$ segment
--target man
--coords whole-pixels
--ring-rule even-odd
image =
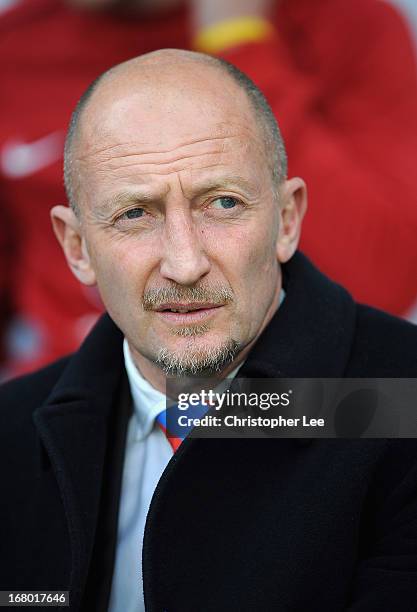
[[[89,83],[110,66],[162,47],[191,48],[225,58],[246,72],[263,91],[280,121],[291,161],[292,172],[308,181],[311,207],[304,226],[302,248],[330,277],[346,286],[357,300],[404,316],[416,297],[415,273],[417,257],[417,186],[413,176],[417,144],[417,85],[415,57],[404,22],[388,3],[372,0],[191,0],[13,0],[0,18],[0,68],[3,94],[0,100],[0,303],[11,302],[0,321],[10,318],[6,355],[8,375],[30,371],[75,350],[103,308],[96,292],[76,282],[70,273],[49,228],[49,209],[65,199],[61,176],[63,143],[72,108]],[[403,201],[402,216],[398,216],[398,193]]]
[[[166,375],[185,376],[208,375],[254,377],[416,377],[416,327],[367,307],[355,305],[347,292],[320,274],[296,248],[306,204],[306,187],[301,178],[288,179],[285,149],[273,115],[260,91],[238,70],[210,57],[183,51],[165,50],[129,61],[110,70],[89,88],[75,111],[66,142],[65,177],[70,207],[57,206],[51,211],[54,228],[71,269],[81,283],[98,287],[107,312],[76,354],[1,389],[3,492],[1,590],[70,590],[70,610],[152,611],[285,610],[333,611],[414,610],[417,602],[416,496],[417,488],[417,446],[413,440],[302,440],[185,439],[175,455],[157,422],[165,403]],[[143,591],[140,579],[143,534]]]

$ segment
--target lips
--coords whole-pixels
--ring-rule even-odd
[[[169,323],[174,324],[187,324],[200,323],[204,321],[215,314],[224,305],[205,303],[190,303],[186,304],[182,303],[170,303],[168,304],[163,304],[154,310],[159,317]]]
[[[167,304],[163,304],[157,308],[156,307],[156,312],[171,312],[184,314],[197,311],[218,308],[222,305],[210,303],[169,303]]]

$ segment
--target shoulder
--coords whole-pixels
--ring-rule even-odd
[[[417,377],[417,326],[398,318],[368,306],[357,305],[355,334],[353,339],[348,376],[391,377]]]
[[[311,2],[311,0],[299,0],[295,3],[291,0],[283,0],[278,4],[277,15],[299,24],[305,23],[317,29],[326,29],[326,24],[331,20],[338,30],[348,32],[358,29],[365,33],[370,26],[372,35],[377,32],[404,30],[404,18],[396,6],[389,0],[351,0],[347,2],[343,0],[320,0],[320,2]],[[359,41],[352,41],[356,45]]]
[[[33,373],[12,380],[0,385],[0,431],[6,432],[13,423],[22,423],[24,419],[45,401],[65,368],[70,358],[65,357],[42,369]]]
[[[322,17],[326,15],[336,17],[341,11],[346,20],[348,26],[359,26],[362,28],[371,27],[372,31],[391,30],[403,27],[403,18],[397,7],[392,4],[389,0],[352,0],[348,3],[343,0],[322,0],[316,10],[320,11]]]

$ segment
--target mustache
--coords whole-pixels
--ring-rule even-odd
[[[215,285],[211,286],[199,286],[191,287],[175,286],[155,288],[145,291],[142,299],[142,303],[144,310],[153,310],[166,303],[173,302],[183,302],[188,304],[205,302],[218,305],[223,305],[232,301],[234,296],[233,292],[230,286],[224,285]]]

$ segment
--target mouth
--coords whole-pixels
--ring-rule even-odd
[[[167,322],[183,324],[200,322],[215,314],[220,309],[224,306],[223,304],[205,303],[167,303],[169,304],[164,304],[153,310],[157,315]]]

